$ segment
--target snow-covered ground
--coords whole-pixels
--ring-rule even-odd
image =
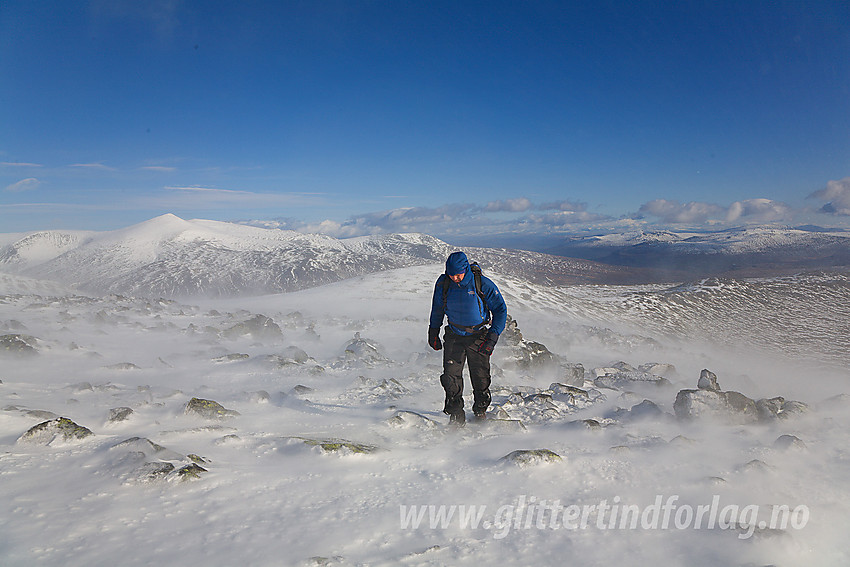
[[[850,565],[846,536],[850,443],[846,278],[828,276],[755,282],[707,281],[691,287],[546,287],[493,273],[522,335],[506,333],[494,352],[493,405],[489,422],[452,430],[442,412],[441,354],[428,349],[425,339],[431,292],[441,264],[378,273],[288,294],[195,303],[115,296],[87,297],[63,291],[60,286],[7,275],[0,278],[0,400],[0,562],[3,566],[200,564],[209,565],[835,565]],[[682,389],[696,389],[702,369],[713,370],[723,391],[735,390],[756,401],[784,396],[786,410],[756,418],[745,411],[720,417],[676,419],[674,402]],[[186,408],[212,409],[192,398],[217,402],[207,417]],[[559,359],[552,361],[535,343],[541,343]]]

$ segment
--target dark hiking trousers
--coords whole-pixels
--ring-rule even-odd
[[[468,361],[469,371],[474,395],[473,412],[477,414],[484,413],[490,404],[491,396],[489,389],[491,383],[490,368],[490,356],[477,352],[477,348],[485,338],[487,331],[467,336],[456,335],[446,326],[444,337],[444,347],[443,360],[444,370],[440,380],[446,394],[444,412],[451,415],[462,411],[464,406],[463,397],[463,371],[464,363]]]

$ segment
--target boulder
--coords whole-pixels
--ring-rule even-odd
[[[225,408],[215,401],[197,398],[192,398],[187,404],[185,411],[186,414],[195,414],[207,419],[224,419],[240,415],[236,410],[230,410]]]
[[[514,362],[519,369],[528,369],[544,367],[548,365],[556,364],[559,358],[541,343],[533,341],[528,341],[522,340],[516,348],[515,346]]]
[[[131,472],[126,479],[126,483],[131,484],[146,484],[156,482],[165,479],[169,474],[175,470],[175,466],[169,462],[154,461],[156,462],[147,462],[138,467]]]
[[[519,329],[516,321],[509,315],[507,317],[505,329],[500,336],[500,342],[504,345],[513,347],[519,345],[523,340],[523,336]]]
[[[437,428],[439,424],[435,421],[418,413],[409,411],[399,411],[386,421],[388,424],[394,427],[401,428],[419,428],[428,430],[432,430]]]
[[[17,440],[21,443],[30,443],[44,445],[51,445],[54,441],[73,442],[79,441],[93,435],[93,432],[87,428],[79,425],[67,418],[60,417],[56,419],[43,422],[31,428]]]
[[[697,385],[698,389],[706,390],[721,391],[717,378],[716,374],[704,368],[701,372],[699,380]]]
[[[581,387],[584,385],[585,367],[580,363],[566,363],[562,365],[563,373],[563,377],[562,382],[567,385]]]
[[[229,363],[238,361],[248,359],[250,355],[243,353],[232,353],[212,358],[212,362],[219,364]]]
[[[155,457],[160,460],[165,461],[179,461],[184,459],[184,456],[174,451],[172,451],[146,438],[136,437],[131,437],[112,446],[111,450],[123,449],[129,452],[142,454],[145,457]]]
[[[501,458],[500,462],[508,463],[523,467],[547,463],[553,463],[562,461],[562,457],[553,451],[545,449],[520,450],[516,450]]]
[[[706,417],[714,417],[730,423],[739,424],[753,423],[759,419],[758,412],[755,401],[737,392],[725,392],[708,389],[698,389],[694,390],[682,390],[678,392],[674,405],[674,409],[677,419],[694,419]]]
[[[38,354],[37,347],[38,340],[34,337],[28,335],[16,334],[8,334],[0,336],[0,354],[5,354],[13,356],[27,357],[33,356]]]
[[[124,421],[130,417],[134,412],[133,408],[127,407],[120,407],[116,408],[113,408],[109,410],[108,422],[114,423]]]
[[[207,472],[207,469],[205,469],[196,463],[192,463],[184,466],[177,470],[176,475],[180,480],[185,481],[199,479],[202,473]]]
[[[805,451],[807,448],[804,442],[799,438],[793,435],[789,435],[785,434],[777,438],[773,445],[774,448],[781,451],[787,451],[791,450],[796,451]]]
[[[245,336],[249,336],[257,340],[269,339],[274,340],[282,337],[282,332],[279,326],[270,318],[260,314],[258,314],[251,318],[251,319],[238,323],[224,331],[223,335],[227,338],[233,339]]]
[[[348,453],[361,454],[368,454],[380,451],[380,448],[376,446],[348,441],[343,439],[327,439],[323,440],[319,439],[301,438],[297,438],[306,444],[312,447],[316,447],[326,453],[339,453],[344,454]]]
[[[659,363],[653,362],[641,365],[637,370],[666,378],[670,378],[676,375],[677,371],[674,365],[667,363]]]
[[[645,399],[641,402],[633,406],[629,411],[628,415],[629,419],[648,419],[657,418],[663,416],[664,414],[663,410],[656,404],[650,400]]]
[[[633,371],[621,370],[612,366],[611,368],[598,368],[593,371],[597,376],[594,381],[594,385],[598,387],[619,390],[626,390],[638,387],[645,386],[661,387],[670,385],[669,381],[662,377],[637,370]]]
[[[343,354],[341,360],[334,364],[337,367],[344,367],[353,365],[362,366],[373,367],[377,365],[385,365],[391,361],[382,354],[380,345],[375,341],[361,337],[360,333],[356,332],[353,339],[344,345]]]
[[[777,419],[788,419],[808,412],[809,408],[807,404],[798,401],[786,400],[782,397],[767,398],[756,401],[759,419],[762,421],[771,421]]]

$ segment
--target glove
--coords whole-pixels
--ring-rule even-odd
[[[442,349],[442,343],[439,337],[440,328],[433,328],[429,327],[428,334],[428,343],[430,347],[434,350],[438,351]]]
[[[497,343],[499,335],[491,331],[492,332],[488,332],[485,338],[478,347],[478,353],[484,354],[488,356],[492,355],[493,350]]]

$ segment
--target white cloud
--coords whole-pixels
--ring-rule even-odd
[[[790,221],[794,215],[794,211],[787,205],[783,203],[764,198],[741,200],[733,203],[726,207],[714,203],[698,202],[681,203],[674,200],[657,199],[644,204],[640,208],[638,216],[651,216],[659,218],[663,222],[674,224],[707,224],[746,222],[753,222],[757,223],[766,222]]]
[[[657,199],[642,205],[639,210],[639,214],[657,217],[667,223],[703,223],[712,218],[721,218],[725,216],[726,210],[718,205],[701,202],[691,202],[683,204],[675,200]]]
[[[42,164],[33,163],[17,162],[0,162],[0,166],[9,167],[21,167],[38,168],[43,167]]]
[[[483,209],[487,212],[523,212],[529,210],[532,206],[531,202],[526,198],[521,198],[489,202]]]
[[[846,177],[840,180],[833,180],[828,182],[825,188],[814,192],[808,197],[818,199],[826,202],[819,212],[845,216],[850,216],[850,177]]]
[[[545,210],[568,211],[578,212],[585,211],[588,206],[584,203],[580,203],[564,200],[560,201],[541,204],[536,208],[545,211]]]
[[[161,166],[145,166],[140,168],[141,170],[159,172],[173,172],[177,170],[177,167]]]
[[[341,223],[329,220],[318,223],[294,225],[287,222],[288,228],[308,233],[321,233],[341,238],[366,235],[405,232],[420,232],[444,237],[448,235],[461,236],[482,235],[499,233],[510,234],[545,234],[572,229],[575,225],[612,220],[607,216],[590,213],[583,210],[559,210],[562,204],[545,206],[546,210],[557,209],[549,214],[514,215],[506,219],[504,213],[522,213],[541,208],[524,198],[489,203],[483,207],[470,204],[449,204],[434,208],[420,207],[399,208],[385,211],[357,215]],[[584,209],[581,205],[570,204],[571,208]]]
[[[6,191],[15,192],[20,192],[34,190],[38,188],[42,183],[36,178],[26,178],[12,184],[8,185],[5,189]]]
[[[732,203],[727,210],[725,220],[728,222],[734,222],[743,219],[753,222],[766,222],[787,221],[791,219],[793,215],[792,209],[783,203],[763,198],[756,198]]]
[[[116,169],[105,165],[101,163],[80,163],[76,164],[71,164],[70,167],[81,168],[85,168],[106,171],[116,171]]]
[[[209,194],[228,195],[258,195],[258,194],[245,191],[221,189],[198,186],[165,186],[166,190],[174,191],[195,192]]]

